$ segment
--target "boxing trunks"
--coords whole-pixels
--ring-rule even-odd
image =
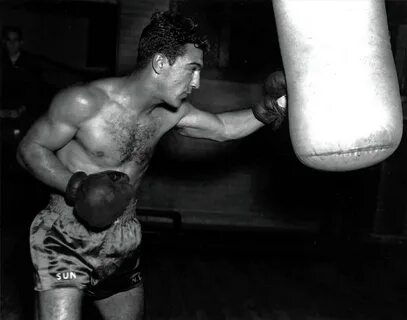
[[[139,257],[139,245],[141,241],[141,230],[139,222],[136,218],[135,211],[136,199],[131,202],[124,212],[109,228],[99,232],[89,230],[76,219],[72,207],[67,206],[62,196],[56,195],[51,195],[50,204],[36,216],[31,225],[30,234],[30,244],[31,256],[35,271],[35,290],[40,291],[57,288],[74,287],[83,290],[86,294],[96,298],[102,298],[110,296],[118,292],[125,291],[142,284]]]

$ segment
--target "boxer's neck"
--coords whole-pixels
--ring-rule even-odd
[[[125,105],[131,108],[136,108],[138,111],[147,113],[152,111],[157,105],[163,102],[161,99],[156,96],[157,89],[155,84],[146,72],[138,72],[132,74],[124,79],[123,88],[122,86],[121,92],[128,98]]]

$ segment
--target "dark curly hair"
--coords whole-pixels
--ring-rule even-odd
[[[144,68],[156,53],[163,53],[168,59],[170,64],[174,63],[177,57],[182,56],[185,52],[185,45],[189,43],[194,44],[197,48],[201,49],[205,52],[209,50],[209,44],[207,38],[200,33],[198,29],[198,25],[191,19],[174,12],[167,11],[165,12],[156,12],[152,15],[150,23],[144,28],[139,41],[136,69]]]

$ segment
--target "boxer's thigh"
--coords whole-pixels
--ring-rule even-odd
[[[37,301],[37,309],[36,311],[37,315],[36,319],[41,320],[72,320],[81,319],[82,300],[83,294],[81,290],[74,288],[59,288],[38,292]]]
[[[117,293],[109,297],[95,301],[95,304],[99,310],[104,319],[109,320],[115,320],[124,319],[139,320],[143,319],[144,309],[144,289],[142,284],[129,290]]]

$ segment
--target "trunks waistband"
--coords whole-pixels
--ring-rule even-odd
[[[62,214],[73,209],[72,207],[67,205],[65,201],[63,196],[58,194],[50,194],[50,198],[48,206],[48,208],[50,208],[55,212],[59,214]],[[124,212],[118,219],[124,222],[135,217],[136,215],[136,211],[137,199],[133,198],[132,198],[129,203]]]

